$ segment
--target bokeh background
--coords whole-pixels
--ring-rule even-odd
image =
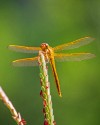
[[[63,97],[61,98],[59,97],[56,89],[54,80],[50,66],[49,67],[49,78],[51,85],[51,92],[54,112],[55,120],[58,125],[100,125],[100,0],[52,0],[1,0],[0,3],[0,85],[5,91],[16,108],[18,112],[20,112],[22,116],[27,122],[28,125],[43,125],[44,118],[42,111],[42,100],[39,94],[40,92],[39,67],[13,67],[11,62],[16,59],[36,56],[37,55],[18,53],[7,49],[8,45],[13,44],[31,46],[40,46],[41,42],[46,42],[53,47],[57,45],[69,42],[85,36],[91,36],[95,38],[95,41],[88,45],[68,52],[90,52],[95,54],[96,58],[89,60],[78,62],[70,62],[56,63],[57,70],[59,77],[61,85],[62,93]],[[0,125],[16,125],[9,111],[0,100]]]

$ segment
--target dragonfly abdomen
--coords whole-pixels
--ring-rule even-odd
[[[62,97],[60,86],[60,85],[57,73],[56,71],[55,62],[53,58],[50,58],[50,62],[53,73],[56,85],[59,96]]]

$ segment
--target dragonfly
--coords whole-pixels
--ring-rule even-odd
[[[17,52],[28,53],[39,53],[37,52],[42,51],[44,55],[46,62],[49,62],[51,66],[55,81],[58,93],[61,98],[62,96],[61,91],[60,84],[58,76],[56,69],[55,61],[79,61],[93,58],[94,56],[95,58],[95,55],[91,53],[86,52],[76,53],[59,53],[59,51],[66,50],[75,49],[73,48],[78,48],[80,47],[88,44],[94,40],[94,38],[88,36],[88,37],[81,38],[77,40],[71,42],[56,46],[57,47],[52,47],[50,46],[46,43],[42,43],[40,46],[40,47],[23,46],[15,45],[9,45],[9,49],[10,49]],[[12,62],[14,66],[38,66],[38,56],[36,56],[36,57],[20,59],[16,60]]]

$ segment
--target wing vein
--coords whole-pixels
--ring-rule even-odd
[[[95,57],[95,55],[90,53],[74,53],[66,54],[58,53],[60,54],[55,53],[54,57],[55,55],[55,60],[58,61],[62,61],[60,62],[65,61],[78,61],[90,59],[94,57]]]
[[[28,53],[36,53],[40,50],[42,49],[39,47],[29,47],[25,46],[13,45],[9,45],[8,47],[9,49],[17,52]]]
[[[77,48],[81,46],[83,46],[87,44],[88,44],[94,40],[94,38],[90,37],[83,37],[85,38],[81,38],[72,42],[71,42],[57,46],[53,48],[54,51],[65,50],[66,49],[67,50]]]

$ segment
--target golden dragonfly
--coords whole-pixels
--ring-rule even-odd
[[[84,46],[84,45],[88,44],[94,40],[94,38],[90,37],[83,37],[85,38],[81,38],[72,42],[67,43],[53,47],[49,46],[47,43],[43,43],[39,46],[41,47],[31,47],[25,46],[13,45],[9,45],[9,49],[19,52],[28,53],[39,53],[37,52],[42,51],[44,55],[46,61],[49,62],[50,62],[53,73],[55,80],[56,85],[58,93],[60,97],[62,96],[61,92],[60,85],[57,73],[56,71],[55,60],[60,61],[79,61],[89,59],[95,57],[95,55],[90,53],[85,52],[77,53],[66,53],[68,54],[60,53],[55,53],[62,50],[68,50],[80,47],[80,46]],[[36,56],[36,57],[20,59],[13,61],[13,65],[16,66],[38,66],[38,56]]]

